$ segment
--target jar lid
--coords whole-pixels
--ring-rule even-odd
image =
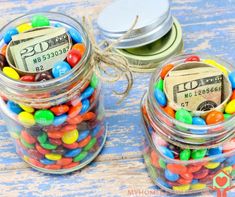
[[[116,51],[126,57],[131,64],[132,64],[136,71],[140,71],[144,69],[148,69],[150,71],[156,68],[156,65],[168,58],[182,51],[183,47],[182,30],[180,25],[176,18],[173,18],[173,25],[170,31],[164,36],[160,39],[150,44],[140,47],[136,48],[124,49],[116,49]]]
[[[141,0],[118,0],[112,3],[101,12],[98,18],[98,26],[105,38],[110,41],[114,41],[126,33],[130,29],[133,24],[137,15],[139,18],[136,25],[128,37],[120,41],[115,47],[123,49],[128,48],[132,48],[146,45],[155,41],[163,37],[172,27],[173,21],[170,10],[170,5],[169,0],[165,0],[156,2],[156,0],[148,0],[148,2]]]

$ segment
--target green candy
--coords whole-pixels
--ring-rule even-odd
[[[93,74],[90,84],[91,87],[95,89],[98,85],[99,81],[98,77],[94,74]]]
[[[48,142],[40,144],[42,147],[48,150],[53,150],[57,148],[57,145],[49,144],[51,143]]]
[[[44,125],[42,126],[47,126],[52,124],[54,120],[54,114],[49,110],[40,110],[36,111],[34,115],[35,121],[39,124]]]
[[[224,114],[224,119],[226,120],[228,119],[233,115],[229,114]]]
[[[84,151],[88,151],[95,145],[97,140],[95,139],[97,138],[92,138],[88,144],[84,147]]]
[[[207,152],[207,149],[202,149],[198,150],[193,150],[191,154],[191,157],[196,160],[204,158]]]
[[[41,145],[42,144],[46,142],[47,140],[47,135],[44,131],[42,134],[37,137],[38,143],[39,141]]]
[[[79,155],[73,158],[73,162],[78,162],[82,160],[87,156],[88,152],[84,151],[82,151]]]
[[[163,159],[160,158],[159,160],[159,164],[161,168],[166,169],[166,164]]]
[[[164,81],[161,79],[160,79],[155,83],[154,88],[154,89],[158,89],[162,91],[163,91],[163,87]]]
[[[33,28],[37,27],[50,26],[50,22],[48,18],[46,16],[40,15],[36,15],[32,18],[31,23],[32,23],[32,27],[35,27]]]
[[[158,175],[156,170],[155,167],[154,168],[151,164],[150,166],[147,166],[148,171],[151,177],[151,178],[155,180],[156,179]]]
[[[178,110],[177,110],[175,115],[175,119],[181,122],[188,124],[192,124],[192,118],[191,114],[186,110],[184,109],[180,109]]]
[[[180,153],[180,160],[182,160],[186,161],[190,159],[191,153],[190,149],[185,149],[186,150],[182,150]]]
[[[23,145],[27,148],[30,149],[34,148],[34,144],[31,144],[27,143],[21,136],[20,140]]]

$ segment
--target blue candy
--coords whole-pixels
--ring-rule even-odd
[[[155,89],[154,94],[155,98],[159,105],[164,106],[162,107],[166,106],[167,102],[166,96],[164,92],[159,89]]]
[[[59,27],[64,27],[60,24],[62,23],[56,23],[55,22],[54,27],[58,28]]]
[[[97,135],[101,128],[100,125],[99,125],[95,127],[92,132],[92,137],[95,137]]]
[[[81,141],[86,138],[89,134],[89,130],[87,130],[79,132],[79,137],[77,141],[77,142]]]
[[[222,147],[215,147],[217,148],[212,148],[208,150],[208,155],[211,156],[222,155],[223,154],[222,151]],[[223,162],[226,158],[225,157],[221,157],[221,158],[213,160],[213,162]]]
[[[93,89],[90,85],[89,87],[85,89],[85,91],[81,94],[80,99],[83,100],[88,98],[93,94],[94,90],[94,87]]]
[[[82,149],[78,148],[77,149],[73,149],[66,152],[65,157],[74,157],[78,155],[78,153],[79,155]]]
[[[56,126],[63,124],[66,120],[68,116],[67,114],[63,114],[59,116],[55,116],[54,118],[53,125]]]
[[[70,28],[68,32],[73,41],[73,42],[78,43],[82,43],[82,38],[79,32],[73,28]]]
[[[231,72],[229,75],[229,79],[231,83],[233,89],[235,89],[235,71]]]
[[[206,125],[206,124],[205,120],[199,117],[193,117],[192,120],[192,124],[195,125],[202,125],[200,126]],[[201,130],[191,129],[191,132],[195,134],[203,134],[207,133],[207,130]]]
[[[9,100],[7,103],[7,105],[8,109],[12,111],[13,113],[18,114],[21,112],[22,112],[22,110],[18,104],[14,103],[14,102]]]
[[[199,182],[198,179],[193,179],[191,183],[191,184],[195,184]]]
[[[40,159],[40,162],[45,165],[49,165],[57,163],[55,162],[57,161],[53,161],[45,158],[44,159]]]
[[[52,70],[52,74],[54,78],[57,78],[62,76],[71,70],[71,68],[69,64],[67,62],[63,61],[61,61],[57,62],[53,67]]]
[[[174,159],[174,155],[171,150],[166,147],[162,146],[160,146],[159,149],[161,153],[167,157],[172,158],[170,159]]]
[[[9,44],[11,42],[12,38],[12,36],[18,34],[18,30],[15,28],[12,28],[8,29],[8,30],[4,36],[3,38],[5,43],[5,44]]]
[[[86,112],[89,108],[90,107],[90,103],[88,99],[86,99],[82,101],[82,108],[80,112],[80,114],[82,114]]]
[[[157,183],[164,187],[171,189],[171,186],[169,184],[159,177],[156,179],[156,183]]]
[[[166,179],[170,181],[174,181],[173,182],[178,180],[179,179],[179,175],[177,174],[172,173],[172,172],[167,169],[166,169],[164,173]]]

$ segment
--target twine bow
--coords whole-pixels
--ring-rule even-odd
[[[103,80],[107,82],[115,82],[119,80],[123,77],[125,77],[127,81],[127,85],[126,89],[122,92],[112,91],[117,95],[122,96],[118,103],[121,103],[126,96],[127,96],[133,85],[133,77],[132,72],[130,68],[131,67],[128,61],[125,57],[120,54],[116,53],[114,50],[115,46],[128,36],[134,28],[138,20],[138,16],[136,16],[136,18],[133,23],[133,24],[130,28],[125,34],[115,41],[111,43],[109,43],[106,41],[102,41],[101,43],[97,43],[95,37],[94,30],[91,24],[92,24],[90,19],[89,17],[88,22],[84,16],[83,19],[83,24],[84,28],[88,31],[86,31],[92,44],[93,52],[92,50],[91,64],[97,76],[101,78]]]

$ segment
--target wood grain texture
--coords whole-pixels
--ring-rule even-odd
[[[151,181],[145,169],[141,155],[142,151],[142,144],[144,137],[141,128],[141,124],[139,110],[139,104],[142,96],[147,88],[151,74],[135,74],[134,79],[134,86],[129,95],[121,105],[115,105],[119,98],[112,94],[112,89],[118,90],[122,90],[125,85],[124,79],[115,84],[103,86],[104,98],[105,103],[108,128],[108,136],[106,145],[101,154],[93,163],[81,171],[62,176],[46,175],[33,170],[17,157],[11,140],[8,133],[4,129],[0,127],[0,187],[2,196],[172,196],[159,190]],[[202,52],[223,57],[233,63],[235,62],[235,0],[176,0],[172,2],[172,11],[174,16],[176,16],[182,25],[185,45],[185,52]],[[0,0],[0,27],[16,17],[31,11],[54,11],[64,13],[78,19],[82,16],[90,15],[95,19],[99,12],[112,0],[48,0],[44,1],[32,0]],[[136,190],[153,191],[158,191],[159,193],[129,195],[128,191],[132,189]],[[97,38],[101,38],[97,31]]]

